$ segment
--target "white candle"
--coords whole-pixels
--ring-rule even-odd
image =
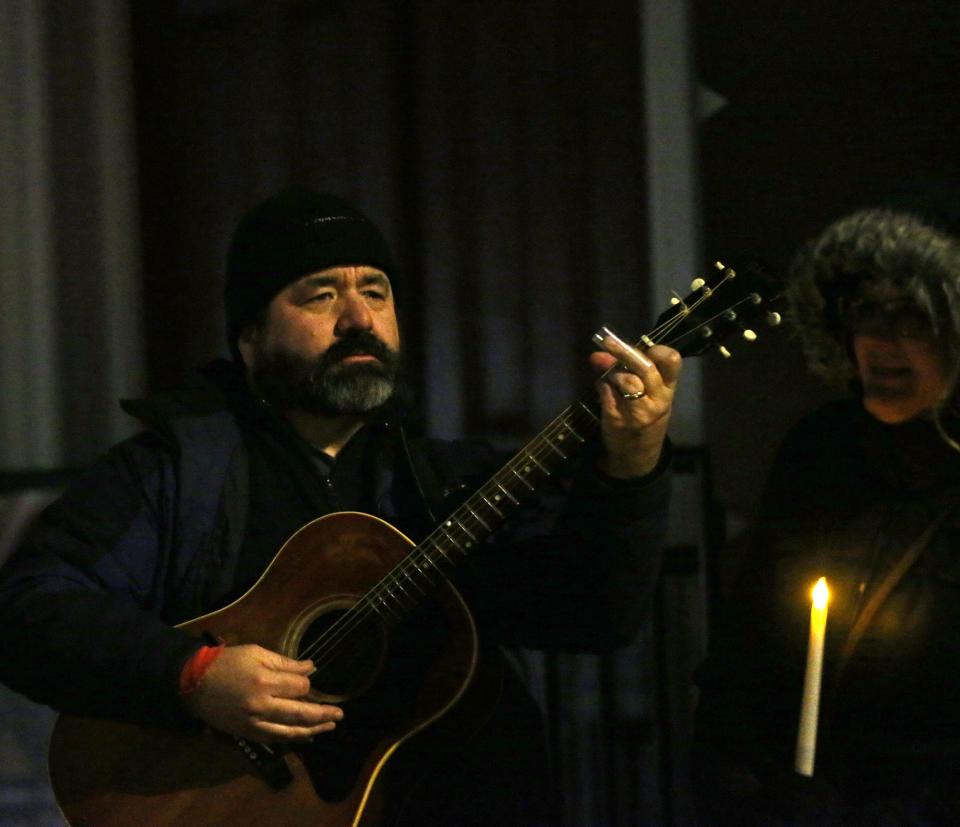
[[[821,577],[817,582],[813,590],[813,601],[811,610],[810,629],[803,696],[798,731],[795,760],[795,769],[797,773],[810,777],[813,773],[816,744],[825,634],[827,615],[827,605],[829,593],[825,578]]]

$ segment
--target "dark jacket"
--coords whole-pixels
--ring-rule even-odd
[[[695,752],[703,824],[954,824],[960,822],[958,790],[960,753],[960,517],[949,518],[874,617],[849,660],[841,666],[839,654],[855,620],[884,576],[960,489],[960,456],[939,437],[932,422],[916,421],[891,427],[875,420],[853,399],[829,405],[795,425],[782,446],[769,482],[758,523],[736,587],[727,597],[722,623],[713,636],[709,658],[701,670]],[[809,625],[811,588],[819,576],[827,576],[831,591],[814,781],[803,781],[793,770]]]
[[[144,721],[178,720],[182,714],[177,697],[178,673],[200,642],[172,626],[228,603],[250,586],[282,541],[306,521],[325,512],[361,505],[394,523],[416,541],[433,526],[429,524],[481,484],[500,464],[491,450],[479,443],[443,442],[412,435],[395,419],[371,424],[360,433],[386,457],[352,474],[373,478],[365,493],[335,497],[292,430],[244,391],[233,372],[222,363],[208,369],[176,394],[125,406],[148,425],[148,430],[116,446],[47,510],[0,576],[0,680],[36,700],[70,713],[118,716]],[[667,480],[661,472],[635,485],[601,478],[588,458],[529,507],[468,564],[460,581],[486,638],[501,644],[596,652],[627,642],[636,631],[657,576],[666,514]],[[289,486],[290,496],[263,499],[264,478]]]

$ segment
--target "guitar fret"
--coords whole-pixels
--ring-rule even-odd
[[[373,610],[377,615],[377,616],[381,618],[386,619],[386,617],[379,607],[371,601],[367,601],[369,608]]]
[[[425,596],[426,592],[416,581],[413,576],[411,572],[406,572],[406,579],[408,583],[414,587],[419,591],[421,595]],[[415,561],[412,561],[412,565],[423,575],[422,569],[420,570]]]
[[[437,571],[437,565],[429,556],[425,551],[420,551],[418,555],[420,563],[417,559],[413,559],[412,553],[408,559],[417,570],[430,585],[434,585],[433,576],[429,571],[429,567],[432,567],[434,571]],[[423,567],[421,566],[422,561]]]
[[[480,518],[478,514],[467,504],[465,506],[470,513],[485,530],[489,532],[491,527],[487,524],[484,520]],[[475,540],[476,538],[471,534],[470,536]]]
[[[580,409],[581,414],[585,413],[593,423],[599,423],[599,417],[587,406],[583,402],[579,402],[578,405]]]
[[[394,589],[398,589],[405,597],[414,599],[414,605],[416,605],[416,598],[411,596],[409,592],[404,588],[400,578],[396,577],[389,588]],[[392,591],[391,593],[398,601],[402,609],[405,609],[396,591]]]
[[[503,518],[505,514],[499,510],[486,496],[481,493],[480,496],[486,504],[498,517]]]
[[[534,486],[532,485],[523,477],[515,469],[511,468],[511,471],[529,490],[534,491]]]
[[[451,563],[453,562],[446,550],[431,536],[427,541],[431,542],[435,550],[438,551],[446,562]]]
[[[506,497],[512,501],[514,505],[519,505],[519,500],[510,493],[510,491],[497,481],[496,485],[502,491]]]
[[[543,438],[546,443],[563,459],[567,459],[567,455],[560,451],[548,437],[544,436]]]
[[[551,475],[550,471],[539,461],[530,453],[526,453],[525,456],[532,460],[535,465],[547,476]]]
[[[466,554],[465,550],[460,545],[448,531],[447,532],[445,527],[441,527],[441,531],[454,546],[461,554]],[[452,526],[452,522],[448,521],[443,526]]]
[[[413,555],[410,555],[409,559],[411,563],[425,580],[433,586],[433,581],[430,574],[421,567],[417,560],[413,558]],[[428,562],[428,558],[422,555],[425,562]]]
[[[400,619],[402,616],[402,614],[397,615],[390,605],[386,600],[382,593],[379,593],[375,595],[382,605],[385,610],[396,619]]]
[[[563,420],[562,424],[576,440],[580,442],[581,444],[585,442],[584,438],[567,422]],[[563,435],[561,433],[560,437],[561,439]]]
[[[471,542],[475,543],[477,539],[475,535],[470,531],[469,531],[461,520],[455,516],[452,519],[463,533],[468,537]]]
[[[424,558],[441,576],[445,575],[445,571],[442,566],[443,563],[453,563],[450,559],[442,550],[435,546],[434,550],[440,552],[440,556],[436,557],[432,556],[427,552],[424,553]]]
[[[476,544],[477,539],[473,533],[468,530],[460,519],[455,513],[446,523],[447,526],[452,528],[454,523],[455,523],[462,533],[466,535],[468,539],[464,543],[465,548],[470,549]],[[463,509],[461,508],[457,513]]]

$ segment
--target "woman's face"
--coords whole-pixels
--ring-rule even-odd
[[[857,370],[863,389],[863,405],[868,412],[883,423],[896,424],[911,420],[932,410],[947,392],[947,380],[942,349],[932,330],[927,315],[892,285],[879,285],[857,305],[851,324],[853,348]]]
[[[947,385],[942,356],[936,342],[930,339],[892,338],[856,333],[852,339],[858,372],[863,388],[863,405],[868,412],[881,422],[892,424],[905,422],[932,410],[945,394]]]

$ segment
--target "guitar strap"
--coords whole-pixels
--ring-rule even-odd
[[[429,520],[431,528],[440,523],[434,508],[439,506],[443,499],[444,488],[434,467],[422,453],[411,448],[405,429],[402,424],[398,427],[399,439],[403,453]]]
[[[960,506],[960,494],[952,492],[947,502],[908,547],[894,565],[888,570],[883,579],[876,587],[862,610],[856,618],[839,653],[834,681],[839,679],[853,655],[859,643],[874,617],[894,589],[917,561],[947,517]]]

